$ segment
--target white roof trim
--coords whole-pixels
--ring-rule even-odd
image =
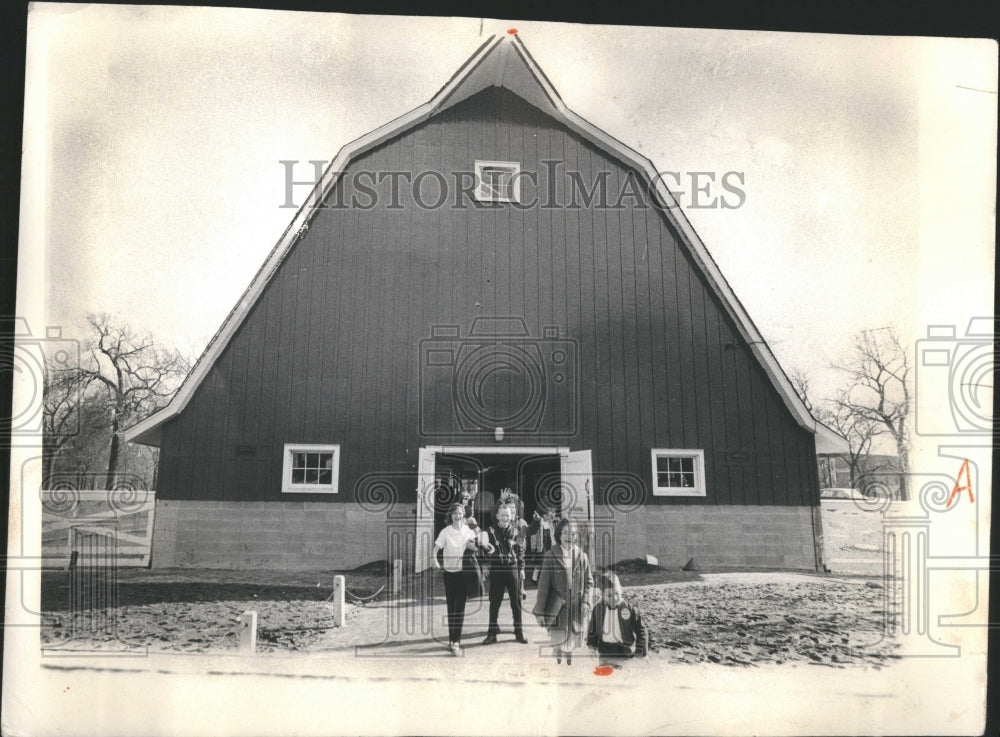
[[[821,422],[817,421],[815,426],[816,446],[816,450],[817,454],[831,455],[840,455],[849,453],[850,449],[848,440],[831,428]]]
[[[813,418],[728,283],[650,160],[582,118],[568,108],[518,37],[513,35],[489,38],[430,101],[342,147],[289,225],[172,400],[167,406],[123,432],[125,441],[151,445],[159,445],[161,425],[181,412],[247,315],[287,253],[307,227],[316,210],[309,205],[326,197],[351,160],[368,150],[418,124],[449,106],[449,101],[466,99],[458,94],[466,81],[485,63],[495,63],[494,86],[502,86],[516,75],[508,73],[514,57],[525,65],[532,79],[544,93],[552,109],[544,110],[579,135],[643,173],[653,182],[666,218],[674,225],[698,264],[709,277],[709,282],[734,321],[741,335],[764,369],[795,419],[803,427],[829,441],[831,431]],[[530,94],[528,90],[510,89],[526,99]]]

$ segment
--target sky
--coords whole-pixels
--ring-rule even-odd
[[[970,316],[991,313],[995,197],[996,45],[989,41],[577,25],[490,19],[375,17],[233,9],[38,4],[29,19],[21,268],[19,296],[45,294],[34,323],[63,326],[64,336],[84,338],[87,312],[115,314],[195,357],[222,323],[295,213],[284,207],[285,159],[304,162],[295,174],[310,175],[309,159],[331,160],[343,144],[428,101],[488,36],[514,27],[569,108],[651,159],[659,172],[742,172],[746,201],[739,209],[685,209],[685,213],[784,368],[806,371],[818,396],[831,396],[839,380],[829,366],[847,355],[859,330],[894,326],[908,345],[926,334],[927,323],[957,324],[960,335]]]
[[[807,372],[819,396],[832,394],[838,381],[829,364],[844,358],[857,331],[893,326],[914,347],[932,325],[952,325],[959,337],[972,317],[993,314],[997,91],[997,46],[990,40],[839,36],[812,34],[569,25],[503,20],[372,17],[229,9],[32,4],[29,22],[17,309],[37,335],[47,326],[61,326],[64,338],[84,338],[87,312],[108,312],[192,355],[198,354],[229,313],[293,216],[284,203],[284,160],[331,160],[344,144],[428,101],[489,35],[514,28],[569,108],[651,159],[658,171],[743,172],[746,201],[739,209],[685,209],[686,215],[783,367]],[[847,708],[831,715],[878,728],[897,714],[924,721],[936,715],[912,708],[924,684],[959,683],[950,701],[950,729],[980,714],[986,642],[971,617],[943,635],[965,642],[962,659],[912,658],[873,680],[837,682]],[[945,553],[983,564],[989,530],[990,506],[989,448],[955,451],[933,470],[955,474],[961,454],[975,461],[979,505],[957,504],[958,513],[934,518],[933,546],[923,538],[940,566]],[[11,551],[40,552],[38,495],[12,496]],[[925,575],[924,604],[939,595],[956,604],[943,612],[980,614],[976,590],[949,577]],[[190,710],[235,719],[242,714],[218,709],[213,690],[186,676],[176,690]],[[8,600],[38,604],[28,571],[8,577]],[[722,685],[714,672],[708,693],[722,693],[728,707],[758,698],[756,691]],[[12,465],[25,490],[41,484],[26,473],[33,448],[13,450]],[[162,704],[122,701],[121,713],[161,714]],[[788,716],[791,731],[803,719],[797,704],[767,703]],[[756,687],[761,694],[783,694],[777,671]],[[885,700],[903,682],[915,685],[905,699]],[[237,697],[256,696],[256,684],[241,680]],[[682,707],[672,724],[695,724]],[[37,654],[37,641],[7,651]],[[57,687],[34,674],[23,682]],[[8,621],[29,610],[9,608]],[[273,678],[265,686],[273,703]]]

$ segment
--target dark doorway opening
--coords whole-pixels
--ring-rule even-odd
[[[553,509],[558,517],[561,513],[562,498],[559,482],[561,463],[559,454],[441,453],[435,457],[435,483],[434,536],[447,524],[447,510],[455,501],[466,505],[466,515],[474,517],[481,530],[493,523],[494,515],[504,489],[509,489],[519,498],[518,511],[522,519],[530,523],[535,513],[541,514],[547,508]]]

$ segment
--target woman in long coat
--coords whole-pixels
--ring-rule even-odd
[[[563,517],[556,526],[554,533],[555,543],[543,557],[538,585],[537,598],[533,611],[540,625],[548,629],[550,641],[559,664],[564,655],[569,666],[574,649],[581,646],[589,624],[593,578],[588,556],[575,543],[577,536],[577,522]]]

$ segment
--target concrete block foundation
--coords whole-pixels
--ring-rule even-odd
[[[158,568],[180,566],[245,569],[344,570],[375,561],[386,560],[389,548],[402,549],[397,540],[414,530],[415,504],[397,504],[386,511],[371,511],[353,503],[277,502],[206,502],[157,499],[152,544],[152,566]]]
[[[601,505],[595,506],[595,560],[598,566],[653,554],[663,568],[681,568],[692,557],[699,567],[748,568],[781,568],[817,570],[817,554],[812,507],[772,506],[702,505],[647,506],[626,514]]]
[[[412,568],[415,504],[399,504],[378,512],[347,502],[201,502],[157,499],[152,546],[153,567],[187,566],[243,569],[348,570],[362,564],[401,557],[407,570]],[[654,554],[663,568],[681,568],[692,557],[701,568],[777,568],[817,570],[816,524],[811,507],[701,505],[648,506],[626,514],[601,505],[595,506],[593,563],[598,566]]]

